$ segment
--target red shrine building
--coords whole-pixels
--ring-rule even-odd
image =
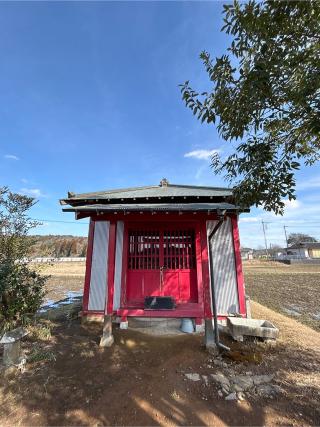
[[[160,185],[103,191],[81,194],[68,193],[68,197],[60,201],[65,212],[74,212],[76,219],[90,218],[82,316],[95,318],[116,315],[124,324],[128,317],[151,317],[192,318],[198,326],[202,324],[204,319],[212,319],[213,309],[211,294],[214,289],[218,319],[222,320],[229,316],[246,316],[245,292],[241,261],[238,222],[238,217],[242,210],[235,204],[232,189],[169,184],[164,178]],[[165,307],[145,305],[151,297],[169,297],[173,305]]]

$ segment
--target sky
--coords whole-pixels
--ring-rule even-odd
[[[214,175],[210,167],[210,155],[217,149],[223,154],[228,152],[228,144],[220,138],[214,126],[200,124],[182,102],[178,85],[189,79],[194,89],[210,90],[210,83],[198,55],[205,49],[215,57],[223,54],[231,40],[219,30],[222,26],[222,2],[131,2],[0,2],[0,51],[1,55],[0,82],[1,103],[0,108],[0,185],[8,185],[11,190],[36,197],[38,203],[32,208],[31,217],[43,220],[34,234],[62,234],[87,235],[88,220],[75,221],[72,213],[62,213],[58,200],[66,196],[67,191],[82,192],[158,184],[163,177],[176,184],[226,186],[222,178]],[[303,168],[297,175],[297,200],[287,204],[286,213],[282,218],[253,207],[250,214],[242,214],[239,220],[242,246],[256,247],[264,245],[261,220],[266,222],[267,244],[285,245],[284,224],[289,232],[305,232],[320,239],[320,165],[310,168]]]

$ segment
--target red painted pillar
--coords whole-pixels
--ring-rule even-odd
[[[239,307],[240,314],[246,316],[246,310],[245,291],[244,278],[242,268],[242,264],[240,246],[240,242],[238,224],[238,219],[236,215],[232,215],[231,219],[232,223],[233,237],[234,248],[235,260],[237,280],[238,291]]]
[[[86,257],[86,264],[85,279],[84,284],[83,305],[83,311],[87,311],[88,309],[90,286],[91,271],[92,259],[93,248],[94,234],[95,223],[90,217],[90,219],[87,248]]]
[[[206,220],[201,223],[201,249],[202,271],[203,294],[204,306],[204,314],[206,319],[212,319],[213,315],[211,307],[211,295],[210,284],[209,263],[209,259],[208,248],[207,237]]]
[[[108,268],[107,281],[107,288],[105,310],[105,315],[111,315],[113,311],[113,305],[114,283],[115,264],[116,242],[116,221],[110,221],[109,232],[108,258],[108,263],[107,270]]]

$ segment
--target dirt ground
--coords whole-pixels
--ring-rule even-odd
[[[319,307],[318,301],[320,269],[315,265],[308,271],[298,266],[245,265],[245,275],[248,294],[264,305],[252,302],[253,317],[269,320],[280,328],[280,337],[275,346],[251,343],[245,344],[234,343],[226,336],[222,337],[223,342],[244,356],[239,363],[224,357],[227,367],[241,375],[251,371],[254,375],[275,374],[274,383],[279,386],[279,393],[273,398],[250,395],[242,402],[227,401],[218,394],[218,389],[215,383],[194,382],[187,379],[184,373],[217,374],[220,368],[213,363],[213,357],[207,353],[202,345],[202,337],[198,335],[187,335],[155,337],[131,330],[120,330],[114,326],[115,345],[108,349],[99,348],[101,325],[81,325],[79,318],[62,322],[44,322],[41,327],[31,328],[32,332],[24,341],[23,349],[28,361],[24,371],[0,373],[0,426],[25,425],[37,426],[44,425],[129,425],[140,426],[159,425],[163,426],[174,425],[320,425],[320,334],[312,322],[313,329],[300,322],[308,323],[303,314],[291,318],[273,310],[281,311],[284,305],[291,302],[308,308],[308,313],[316,312]],[[47,285],[48,293],[47,297],[53,300],[64,299],[68,291],[82,291],[84,275],[84,263],[47,266],[42,273],[52,275]],[[250,361],[244,361],[248,355],[257,355]]]
[[[212,363],[212,358],[201,345],[202,337],[198,335],[181,335],[174,337],[156,337],[129,330],[114,328],[115,344],[110,348],[100,348],[98,344],[102,325],[81,325],[78,319],[47,325],[42,329],[46,332],[51,328],[51,333],[37,332],[30,335],[23,343],[24,352],[30,356],[24,372],[7,373],[0,384],[0,426],[25,425],[37,426],[44,425],[129,425],[140,426],[159,425],[163,426],[176,425],[320,425],[320,334],[306,326],[254,303],[253,310],[255,316],[271,320],[280,327],[281,335],[276,346],[233,344],[227,337],[223,337],[224,343],[232,345],[233,350],[252,351],[261,356],[254,362],[235,362],[225,357],[225,362],[240,374],[250,370],[255,374],[275,373],[275,380],[282,391],[273,399],[253,396],[242,402],[227,401],[218,395],[215,383],[192,382],[185,377],[185,373],[209,374],[218,372],[219,368]]]
[[[253,300],[309,326],[320,332],[320,303],[319,299],[320,291],[320,265],[313,265],[299,264],[287,265],[277,262],[243,262],[246,288],[246,292]]]

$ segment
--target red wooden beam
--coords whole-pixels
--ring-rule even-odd
[[[242,262],[241,257],[240,244],[238,224],[238,220],[236,214],[231,216],[233,234],[234,252],[235,256],[235,260],[237,280],[238,291],[239,307],[240,314],[246,316],[245,292],[244,278],[242,268]]]
[[[88,310],[89,295],[90,289],[91,270],[92,260],[93,247],[94,235],[95,222],[91,220],[90,219],[88,238],[87,248],[86,259],[86,264],[85,279],[84,284],[83,305],[83,311]]]

